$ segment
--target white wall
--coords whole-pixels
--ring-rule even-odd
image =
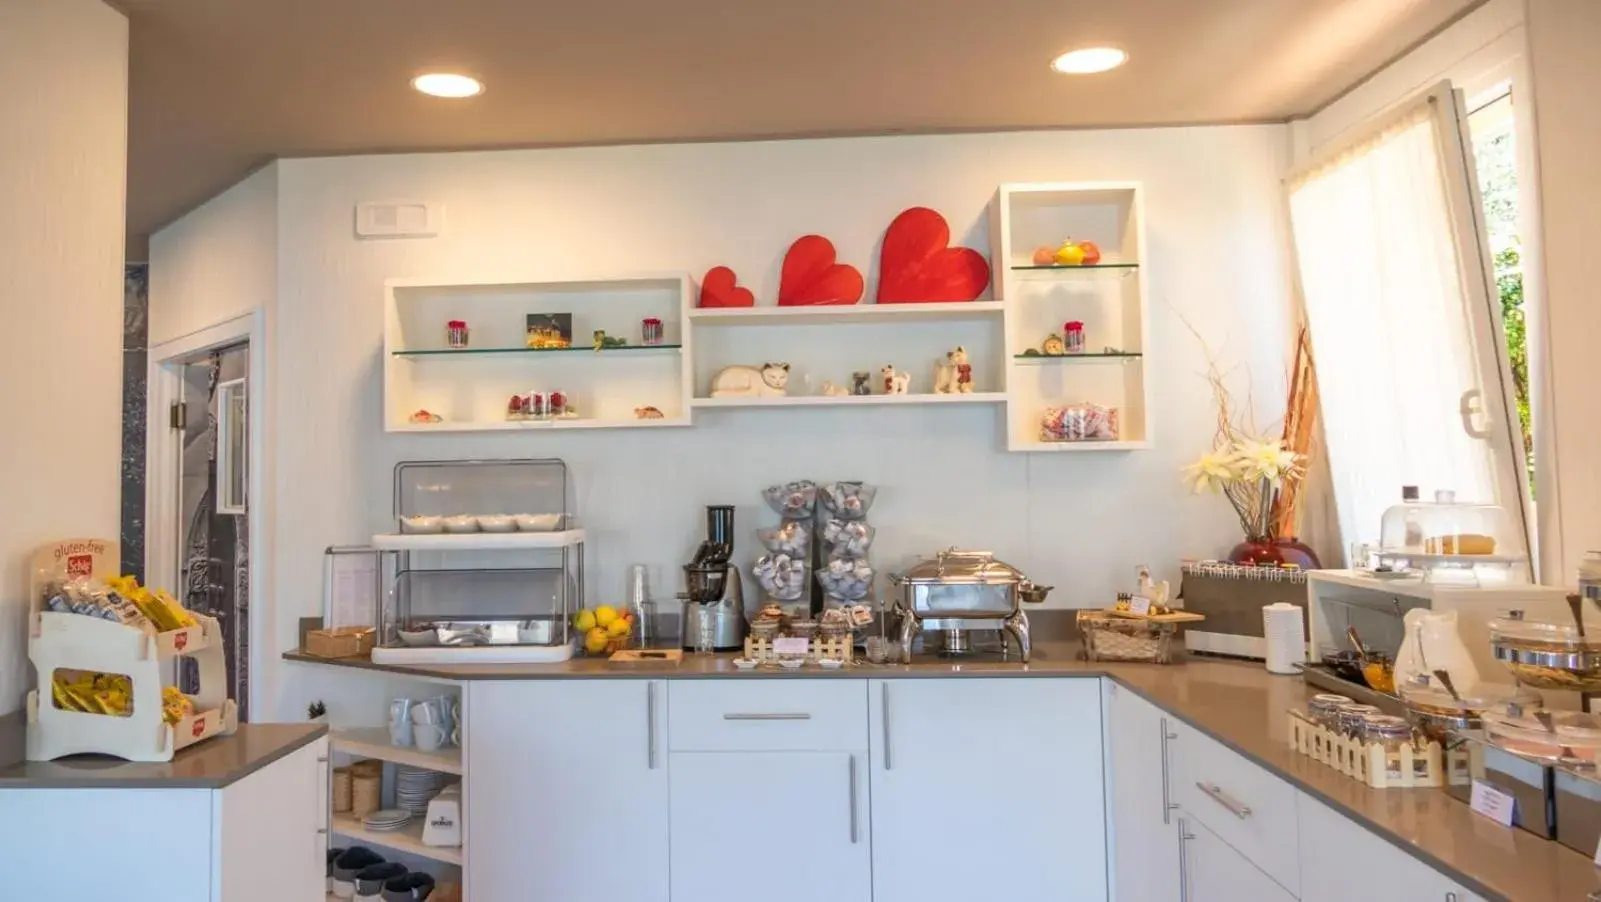
[[[149,317],[149,342],[152,347],[257,309],[271,310],[276,292],[278,163],[257,171],[156,234],[150,240],[150,260],[161,260],[161,267],[151,266],[150,287],[151,305]]]
[[[1268,414],[1282,407],[1287,291],[1277,178],[1288,161],[1284,127],[1246,127],[888,138],[284,160],[279,165],[278,279],[271,386],[277,583],[263,679],[282,716],[297,716],[305,699],[336,693],[324,672],[282,666],[275,657],[295,643],[295,618],[321,613],[321,551],[390,527],[391,467],[399,460],[430,458],[560,456],[575,470],[580,510],[591,530],[591,599],[619,598],[627,564],[641,561],[672,577],[703,530],[705,503],[737,503],[743,557],[754,557],[750,530],[774,518],[758,505],[761,486],[792,478],[860,478],[878,483],[876,561],[891,568],[950,544],[988,548],[1056,589],[1055,605],[1099,605],[1131,583],[1135,565],[1150,562],[1175,580],[1180,557],[1222,555],[1240,536],[1224,501],[1186,495],[1177,471],[1208,444],[1214,430],[1201,349],[1179,319],[1188,318],[1232,363],[1250,365],[1255,398]],[[916,203],[940,209],[968,244],[988,250],[986,207],[1001,181],[1135,179],[1145,182],[1149,245],[1146,260],[1153,310],[1148,366],[1154,385],[1157,448],[1134,454],[1016,455],[1003,453],[999,410],[954,408],[702,412],[694,429],[465,436],[385,435],[381,426],[382,281],[390,277],[544,277],[571,272],[691,271],[728,263],[770,303],[783,250],[796,236],[815,231],[833,238],[844,259],[870,271],[882,230],[897,212]],[[438,239],[358,241],[351,234],[356,202],[400,198],[445,202],[447,231]],[[178,224],[153,242],[152,273],[179,249]],[[863,348],[863,367],[879,361],[883,350]],[[152,308],[176,302],[152,286]]]
[[[1534,267],[1542,263],[1546,299],[1554,454],[1561,478],[1561,582],[1570,583],[1586,549],[1601,549],[1601,469],[1597,465],[1596,446],[1601,415],[1601,396],[1596,391],[1594,336],[1601,334],[1601,305],[1596,302],[1601,279],[1601,256],[1595,252],[1596,237],[1601,234],[1601,108],[1601,56],[1596,52],[1601,33],[1601,4],[1591,0],[1529,0],[1527,30],[1537,136],[1538,196],[1542,229]]]
[[[0,193],[6,205],[0,219],[0,386],[0,421],[10,425],[0,448],[0,494],[6,513],[0,520],[0,716],[18,710],[31,677],[26,657],[27,559],[36,545],[71,536],[116,537],[119,521],[120,398],[127,98],[127,21],[97,0],[8,0],[0,6],[0,83],[10,87],[0,93]]]

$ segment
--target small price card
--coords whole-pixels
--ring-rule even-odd
[[[1130,612],[1139,615],[1149,615],[1152,603],[1150,598],[1142,596],[1133,596],[1130,600]]]
[[[794,655],[805,655],[809,648],[809,640],[805,638],[788,637],[774,639],[772,644],[773,652],[781,656]]]
[[[1504,826],[1512,826],[1515,808],[1515,800],[1513,796],[1479,780],[1473,780],[1471,796],[1471,807],[1473,811],[1487,817]]]

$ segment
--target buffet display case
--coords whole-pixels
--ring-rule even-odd
[[[1432,503],[1410,499],[1386,509],[1381,521],[1380,543],[1375,555],[1379,572],[1399,576],[1410,574],[1430,582],[1475,585],[1523,584],[1529,581],[1528,561],[1519,532],[1503,507],[1491,504],[1457,502],[1452,491],[1439,491]]]
[[[402,462],[395,467],[394,491],[395,532],[373,536],[372,547],[379,552],[382,586],[373,661],[381,663],[529,663],[565,661],[573,655],[571,614],[583,607],[584,532],[578,521],[567,468],[563,460],[471,460]]]

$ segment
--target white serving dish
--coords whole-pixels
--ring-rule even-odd
[[[438,534],[444,531],[444,518],[439,516],[420,515],[402,518],[402,532],[410,534]]]
[[[491,533],[509,533],[517,530],[517,523],[514,517],[509,515],[481,515],[476,518],[478,528],[484,532]]]
[[[557,530],[563,517],[560,513],[531,514],[524,513],[513,515],[516,527],[519,531],[532,532],[545,532]]]
[[[758,666],[758,662],[754,659],[741,657],[733,659],[732,663],[738,670],[753,670]]]
[[[443,518],[443,527],[446,532],[456,534],[474,533],[479,531],[478,517],[471,515],[456,515]]]
[[[438,645],[438,636],[436,630],[432,627],[425,629],[413,631],[399,630],[397,634],[404,645],[411,647],[418,647]]]

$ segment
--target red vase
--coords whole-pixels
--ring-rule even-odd
[[[1249,538],[1235,546],[1227,559],[1232,563],[1251,565],[1268,564],[1294,564],[1305,570],[1320,569],[1320,564],[1314,551],[1294,537],[1274,538]]]

